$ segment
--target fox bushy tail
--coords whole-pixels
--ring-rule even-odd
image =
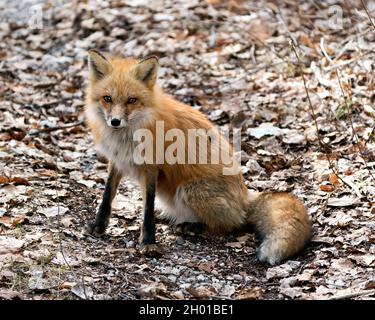
[[[269,193],[267,192],[249,196],[248,222],[254,226],[257,234],[261,238],[262,242],[257,251],[257,256],[260,261],[267,262],[272,265],[277,264],[289,257],[293,256],[303,249],[311,236],[311,226],[308,215],[304,206],[297,198],[288,193]]]

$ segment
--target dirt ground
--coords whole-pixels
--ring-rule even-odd
[[[330,299],[358,293],[353,299],[375,299],[375,234],[375,197],[374,80],[375,32],[361,1],[219,1],[150,1],[140,0],[108,1],[1,1],[0,9],[0,299]],[[86,222],[93,218],[104,189],[106,166],[104,158],[96,153],[90,133],[83,123],[84,91],[87,75],[87,51],[94,48],[112,54],[141,57],[156,54],[160,59],[159,83],[169,94],[203,112],[222,129],[242,127],[242,168],[249,189],[261,191],[290,191],[305,203],[313,224],[313,238],[304,252],[280,265],[272,267],[258,262],[254,254],[258,243],[252,234],[245,231],[223,237],[207,235],[181,237],[164,221],[157,221],[157,239],[165,253],[159,258],[146,258],[139,253],[138,240],[140,229],[142,205],[138,186],[127,179],[123,180],[114,203],[113,217],[106,235],[99,239],[84,235],[82,230]],[[366,1],[369,14],[375,17],[375,1]]]

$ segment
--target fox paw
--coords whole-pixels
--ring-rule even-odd
[[[91,222],[87,224],[84,229],[84,233],[87,234],[97,237],[100,237],[104,235],[106,228],[106,226],[104,225],[98,225],[94,222]]]
[[[175,231],[177,234],[193,236],[203,233],[206,229],[206,225],[202,223],[197,222],[191,223],[193,222],[185,222],[177,225],[176,224]]]
[[[155,244],[141,244],[140,247],[140,253],[145,256],[150,257],[159,257],[163,255],[163,251],[161,247],[159,245]]]

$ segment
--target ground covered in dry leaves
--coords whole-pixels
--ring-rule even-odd
[[[375,32],[360,1],[346,1],[337,8],[336,1],[143,1],[46,1],[43,8],[43,29],[28,28],[26,9],[37,1],[5,1],[1,2],[0,54],[0,299],[137,299],[141,298],[178,299],[214,298],[233,299],[324,299],[374,289],[375,246],[374,173],[375,160],[374,121],[374,80]],[[243,231],[224,237],[177,235],[166,222],[158,221],[157,238],[166,252],[159,259],[140,256],[137,240],[141,221],[141,198],[137,186],[124,178],[114,204],[113,218],[107,233],[102,239],[82,235],[84,223],[93,218],[104,188],[107,164],[95,151],[90,134],[83,124],[84,89],[87,73],[87,50],[94,48],[107,52],[140,57],[155,54],[161,58],[160,83],[168,93],[202,111],[222,129],[242,127],[242,169],[250,189],[291,191],[306,204],[313,223],[313,240],[302,254],[274,268],[257,262],[255,255],[257,243],[253,236]],[[342,20],[329,18],[336,10],[342,10]],[[375,16],[375,2],[366,1],[370,11]],[[300,57],[298,62],[290,41],[292,37]],[[311,103],[307,101],[302,75],[306,81]],[[356,299],[375,299],[374,291]],[[317,136],[312,109],[319,129]]]

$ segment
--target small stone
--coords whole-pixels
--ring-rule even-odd
[[[133,241],[129,241],[126,243],[126,247],[129,248],[134,248],[135,246],[135,242]]]
[[[233,279],[238,281],[242,281],[242,279],[243,279],[241,275],[233,275]]]
[[[173,291],[172,296],[175,298],[181,300],[185,299],[184,295],[182,291],[183,290],[179,290],[174,292]]]
[[[184,243],[184,241],[182,237],[181,236],[177,236],[175,242],[176,240],[176,244],[181,245],[185,244]]]
[[[212,270],[211,273],[212,274],[216,276],[220,275],[218,274],[220,273],[216,270]]]
[[[198,275],[196,279],[199,281],[205,281],[206,278],[202,275]]]

